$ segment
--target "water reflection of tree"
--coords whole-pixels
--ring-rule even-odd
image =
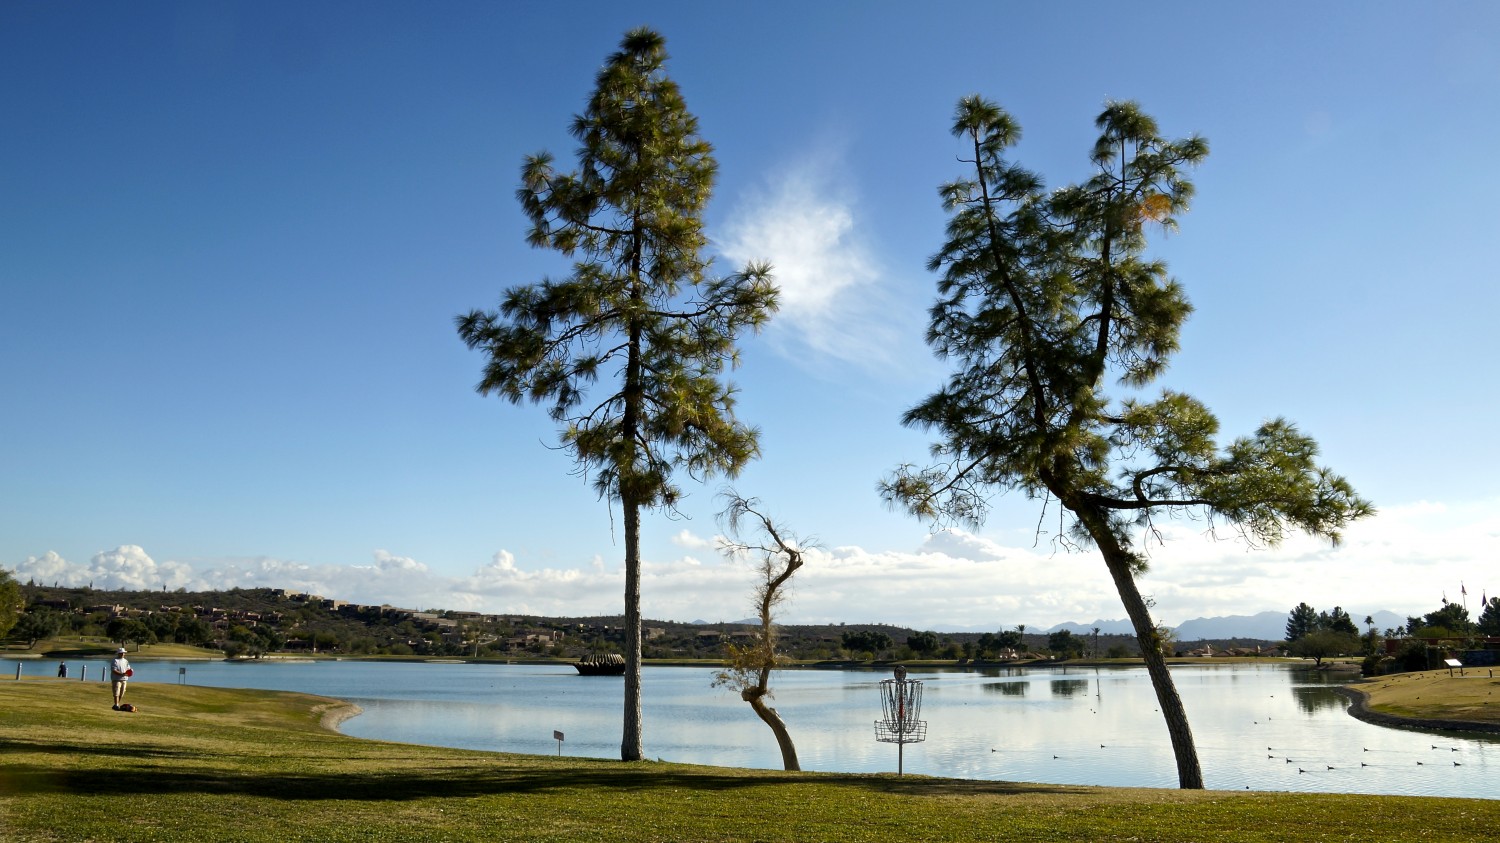
[[[1055,696],[1068,698],[1082,694],[1087,694],[1090,684],[1089,679],[1058,679],[1050,681],[1051,693]]]
[[[1322,686],[1292,686],[1293,696],[1300,708],[1308,715],[1314,715],[1325,709],[1340,709],[1344,704],[1344,700],[1334,689],[1334,685]]]
[[[998,693],[1004,696],[1025,696],[1030,683],[1023,681],[1010,681],[1008,682],[1002,682],[988,683],[982,686],[985,691],[991,693]]]
[[[987,667],[978,668],[976,672],[981,676],[990,677],[1013,676],[1023,676],[1027,675],[1027,669],[1023,668],[1004,666],[985,666]]]
[[[1348,674],[1335,671],[1323,670],[1301,670],[1296,672],[1294,681],[1299,685],[1328,686],[1341,686],[1348,683],[1350,678]]]

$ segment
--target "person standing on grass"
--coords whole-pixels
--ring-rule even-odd
[[[113,709],[117,711],[121,710],[128,680],[133,671],[126,657],[127,650],[122,647],[117,650],[115,658],[110,663],[112,689],[114,702]]]

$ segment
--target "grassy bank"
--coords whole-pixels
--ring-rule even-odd
[[[52,659],[109,658],[116,652],[119,643],[103,638],[85,638],[76,636],[41,639],[28,646],[21,644],[9,644],[0,649],[0,657],[11,658],[39,658]],[[223,658],[222,651],[175,643],[159,643],[140,645],[133,644],[128,649],[128,658],[196,659]]]
[[[1353,688],[1365,695],[1367,708],[1374,713],[1419,720],[1439,720],[1500,725],[1500,677],[1490,668],[1467,668],[1462,673],[1446,669],[1393,675],[1357,684]]]
[[[140,713],[113,713],[100,685],[39,679],[0,682],[0,838],[9,841],[446,841],[803,841],[974,840],[1099,841],[1480,840],[1500,825],[1500,801],[1095,788],[870,775],[796,774],[676,765],[497,754],[356,740],[331,732],[323,724],[342,710],[342,703],[296,694],[142,684],[129,691]]]

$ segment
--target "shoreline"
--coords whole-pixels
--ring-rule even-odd
[[[1483,734],[1500,734],[1500,723],[1432,718],[1418,718],[1384,713],[1372,710],[1369,706],[1370,694],[1353,685],[1345,685],[1334,689],[1349,701],[1348,714],[1364,722],[1385,727],[1419,731],[1475,732]]]
[[[342,732],[338,727],[343,723],[363,713],[363,708],[349,701],[330,697],[322,697],[330,702],[313,707],[313,713],[319,716],[319,727],[342,736],[351,737]]]
[[[1500,735],[1500,723],[1398,715],[1376,711],[1370,707],[1370,694],[1353,684],[1334,687],[1334,691],[1347,700],[1346,714],[1373,725],[1406,730],[1456,732]],[[275,654],[258,659],[231,660],[206,656],[158,656],[137,654],[142,661],[237,661],[250,664],[301,661],[419,662],[449,664],[544,664],[573,665],[573,660],[541,658],[520,660],[478,659],[443,659],[400,657],[308,657],[304,655]],[[1139,665],[1141,660],[1050,660],[1038,659],[995,662],[971,661],[961,664],[949,662],[908,662],[909,667],[942,670],[970,670],[1000,667],[1056,668],[1081,667],[1129,667]],[[320,728],[344,736],[340,726],[365,712],[361,707],[351,701],[330,697],[322,697],[329,702],[314,708]],[[781,669],[869,671],[890,670],[901,662],[820,660],[786,665]],[[705,667],[714,665],[706,660],[681,660],[663,659],[647,661],[645,665],[665,667]],[[1296,665],[1299,660],[1261,658],[1225,659],[1219,663],[1255,662],[1285,667]],[[0,657],[20,661],[40,660],[48,657],[32,653],[7,653]],[[1185,659],[1172,661],[1173,666],[1207,666],[1214,663],[1207,660]]]

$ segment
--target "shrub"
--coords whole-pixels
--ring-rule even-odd
[[[1406,672],[1427,670],[1430,666],[1430,659],[1429,648],[1421,640],[1412,640],[1403,644],[1396,654],[1395,659],[1399,671]]]
[[[1361,663],[1361,675],[1367,677],[1381,676],[1393,672],[1397,663],[1395,659],[1380,653],[1372,653],[1364,658]]]

